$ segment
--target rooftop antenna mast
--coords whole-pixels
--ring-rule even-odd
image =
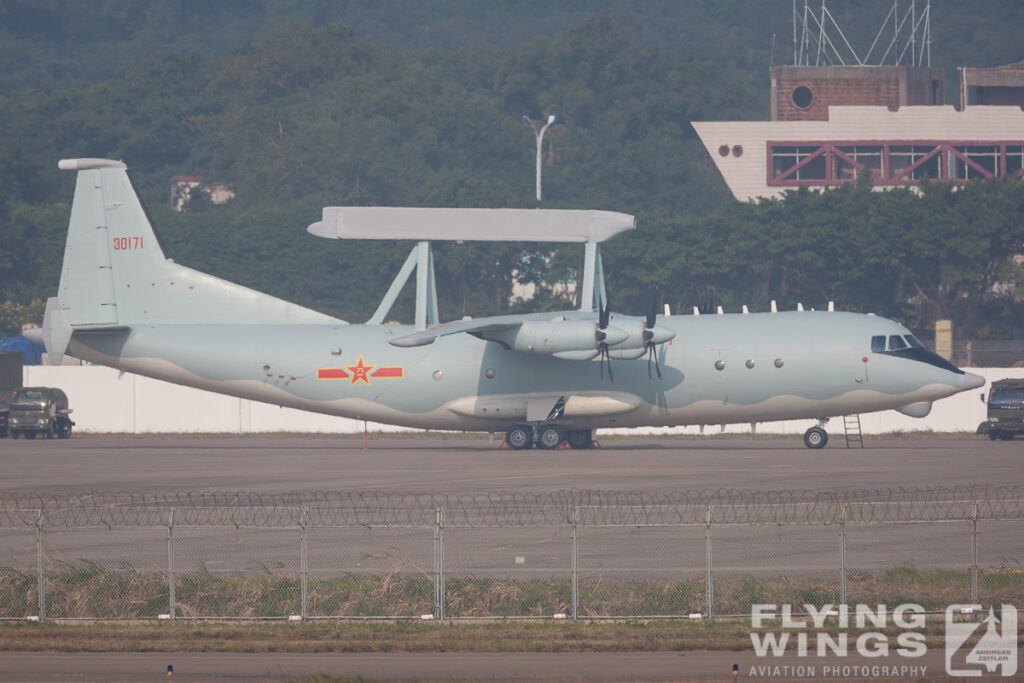
[[[894,0],[873,41],[863,56],[855,50],[827,5],[827,0],[821,0],[820,12],[811,8],[811,0],[803,0],[802,13],[798,7],[797,0],[793,0],[793,28],[794,66],[882,66],[886,65],[905,66],[931,66],[930,0],[924,0],[923,9],[919,12],[919,0],[905,0],[902,11],[899,0]]]

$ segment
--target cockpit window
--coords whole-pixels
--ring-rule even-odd
[[[929,364],[961,375],[965,373],[949,361],[939,356],[911,334],[901,335],[876,335],[871,337],[871,352],[880,354]]]

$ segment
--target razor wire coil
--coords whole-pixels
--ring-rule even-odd
[[[668,526],[708,524],[763,525],[870,523],[987,519],[1024,520],[1024,485],[952,488],[892,488],[816,491],[805,490],[757,491],[742,489],[708,489],[659,494],[601,490],[564,490],[547,493],[429,494],[352,491],[297,491],[277,493],[214,491],[153,492],[147,493],[101,491],[80,494],[0,493],[0,528],[41,527],[54,528],[183,526],[288,527],[433,527],[440,509],[445,526],[485,528],[579,525],[598,526]]]

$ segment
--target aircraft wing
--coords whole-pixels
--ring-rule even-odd
[[[490,333],[513,331],[522,325],[524,316],[499,316],[485,318],[454,321],[391,339],[389,344],[399,347],[414,347],[432,344],[436,338],[455,334],[464,333],[479,335]]]
[[[512,351],[534,354],[545,354],[568,360],[589,360],[610,348],[624,358],[638,357],[648,350],[649,343],[660,344],[674,337],[674,332],[660,325],[655,331],[653,320],[623,316],[611,320],[615,325],[609,325],[608,315],[578,311],[569,311],[560,313],[538,313],[467,319],[439,325],[394,338],[389,342],[396,347],[412,347],[430,344],[440,337],[463,333],[470,334],[484,340],[497,342]]]

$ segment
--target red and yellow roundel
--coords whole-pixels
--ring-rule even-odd
[[[326,379],[330,380],[339,379],[350,379],[350,386],[359,381],[369,385],[371,378],[378,379],[400,379],[404,377],[404,366],[377,366],[365,364],[361,354],[356,364],[351,366],[324,368],[317,368],[317,380]]]

